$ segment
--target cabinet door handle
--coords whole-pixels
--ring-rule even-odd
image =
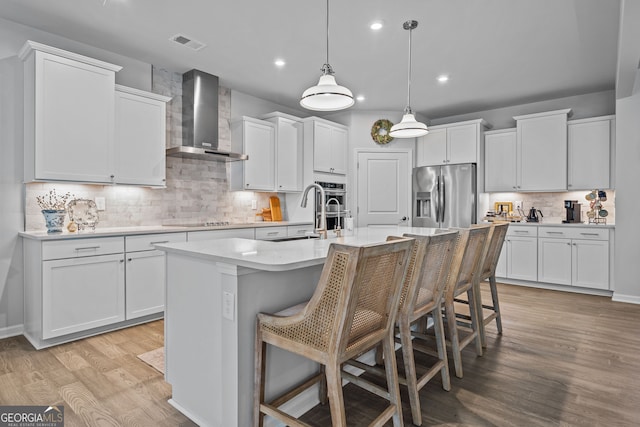
[[[268,232],[267,235],[272,236],[277,235],[280,233],[278,232]]]
[[[547,234],[558,234],[562,235],[565,233],[563,232],[551,231],[547,231]]]
[[[80,247],[75,248],[76,251],[85,250],[99,249],[100,247],[100,245],[95,245],[97,246]]]
[[[527,233],[528,235],[529,231],[527,230],[513,230],[514,232],[519,233]]]
[[[123,263],[124,263],[124,259],[122,259],[118,262]]]
[[[167,240],[163,241],[160,241],[150,242],[150,245],[159,244],[169,243],[169,241]]]
[[[599,236],[599,234],[597,233],[588,233],[582,232],[579,234],[586,236]]]
[[[132,258],[128,258],[127,261],[130,262],[132,261]]]

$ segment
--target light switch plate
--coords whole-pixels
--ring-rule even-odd
[[[514,204],[514,208],[517,212],[517,210],[522,210],[523,208],[523,201],[515,201]]]
[[[235,303],[234,301],[235,297],[233,293],[227,291],[223,291],[222,312],[224,318],[233,321],[234,319]]]
[[[251,208],[252,210],[256,210],[257,208],[257,200],[253,199],[252,201],[251,199]]]
[[[103,197],[95,197],[96,209],[99,211],[103,211],[106,209],[105,206],[105,198]]]

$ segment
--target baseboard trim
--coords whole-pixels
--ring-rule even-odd
[[[634,295],[627,295],[621,294],[614,292],[613,296],[612,297],[612,301],[619,302],[635,304],[640,304],[640,296]]]
[[[16,325],[8,327],[0,328],[0,339],[3,339],[21,335],[23,334],[24,328],[22,324],[20,325]]]
[[[574,286],[553,284],[538,282],[526,281],[515,279],[496,278],[497,282],[512,285],[523,286],[533,288],[546,289],[550,290],[593,295],[602,296],[612,296],[613,292],[610,290],[604,290],[592,288],[586,288]]]

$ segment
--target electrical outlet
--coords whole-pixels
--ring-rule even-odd
[[[223,291],[222,314],[224,318],[233,321],[234,319],[234,310],[235,312],[234,294],[227,291]]]
[[[257,210],[257,200],[253,199],[252,201],[251,199],[251,209],[253,210]]]
[[[514,209],[517,210],[522,210],[523,208],[523,201],[515,201],[514,204]]]
[[[105,198],[103,197],[95,197],[96,209],[99,211],[104,211],[105,209]]]

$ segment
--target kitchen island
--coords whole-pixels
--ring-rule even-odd
[[[171,404],[201,426],[252,426],[254,370],[254,341],[256,314],[260,312],[275,312],[310,299],[315,289],[330,245],[334,242],[355,245],[362,245],[385,241],[387,236],[408,233],[427,235],[434,234],[436,229],[393,226],[355,229],[349,236],[324,240],[310,239],[280,242],[260,241],[239,238],[156,245],[158,249],[166,251],[165,378],[172,386]],[[308,360],[281,350],[269,347],[266,398],[272,397],[317,371],[316,365]],[[313,388],[287,404],[284,409],[297,417],[318,403],[318,393]]]

